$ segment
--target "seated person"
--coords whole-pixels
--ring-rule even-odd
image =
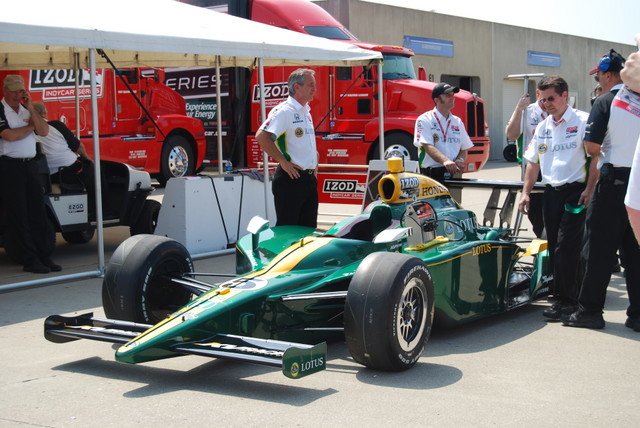
[[[43,153],[46,157],[52,182],[75,183],[79,179],[87,190],[89,206],[89,212],[93,212],[95,201],[93,163],[88,157],[83,145],[63,122],[56,120],[48,121],[49,127],[49,133],[46,137],[37,136],[37,140],[41,143]],[[34,102],[34,108],[46,121],[47,117],[47,110],[43,103]]]

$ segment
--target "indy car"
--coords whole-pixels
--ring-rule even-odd
[[[391,158],[377,186],[380,197],[359,214],[339,222],[325,232],[297,226],[269,227],[268,222],[255,216],[247,226],[250,233],[236,242],[236,276],[220,283],[207,283],[208,274],[195,273],[189,252],[179,243],[162,236],[137,235],[125,240],[116,250],[107,267],[101,295],[106,320],[87,314],[70,317],[54,315],[47,318],[44,326],[46,339],[59,343],[85,338],[121,344],[115,354],[116,361],[139,363],[183,355],[196,355],[232,359],[280,367],[285,376],[297,379],[326,368],[327,341],[344,339],[353,360],[374,370],[399,371],[411,368],[421,356],[434,323],[459,324],[515,309],[549,293],[543,278],[547,269],[546,241],[528,240],[526,250],[510,229],[478,226],[474,213],[462,208],[443,185],[427,177],[405,172],[401,158]]]

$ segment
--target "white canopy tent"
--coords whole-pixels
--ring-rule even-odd
[[[349,44],[315,37],[259,23],[170,0],[111,0],[106,3],[60,0],[53,2],[46,0],[23,0],[10,7],[5,8],[0,15],[0,69],[67,68],[72,62],[72,52],[80,52],[84,68],[89,66],[88,53],[89,49],[104,49],[117,67],[158,67],[215,66],[217,56],[222,67],[235,66],[252,67],[256,58],[262,58],[265,65],[351,65],[364,63],[382,56],[378,53],[361,49]],[[108,65],[97,57],[96,66],[100,67]]]
[[[95,74],[96,67],[107,67],[107,62],[96,54],[96,50],[104,50],[116,67],[185,67],[189,66],[224,67],[236,66],[253,67],[258,59],[262,65],[335,65],[346,66],[372,63],[382,59],[381,53],[361,49],[349,44],[327,40],[270,26],[170,0],[110,0],[107,5],[95,3],[90,5],[72,0],[23,0],[0,13],[0,69],[34,69],[71,68],[75,63],[75,56],[80,58],[80,67],[91,69],[92,85],[93,141],[96,166],[96,189],[98,252],[98,270],[89,272],[0,286],[0,291],[66,280],[100,276],[104,270],[104,244],[100,192],[99,153],[99,137]]]

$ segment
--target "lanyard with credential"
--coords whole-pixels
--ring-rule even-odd
[[[447,135],[450,124],[450,117],[447,121],[447,126],[446,131],[443,127],[440,122],[438,116],[434,112],[434,116],[443,135],[443,142],[446,143],[447,141]]]

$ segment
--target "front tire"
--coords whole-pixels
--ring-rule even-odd
[[[119,245],[107,265],[102,290],[103,307],[107,317],[147,324],[156,324],[191,300],[191,292],[172,282],[171,278],[181,277],[184,273],[193,271],[193,262],[186,248],[181,244],[169,238],[152,235],[137,235],[129,238]]]
[[[169,179],[175,177],[181,177],[195,174],[195,159],[191,145],[187,139],[180,135],[173,135],[168,138],[163,147],[161,158],[160,173],[157,178],[161,186],[164,187]]]
[[[67,232],[62,232],[61,234],[64,240],[69,243],[74,244],[83,244],[91,241],[96,230],[92,227],[87,229],[75,231]]]
[[[352,279],[348,290],[345,311],[345,339],[349,350],[355,361],[373,369],[387,371],[400,371],[408,369],[414,365],[421,355],[430,333],[433,322],[434,306],[434,293],[430,273],[421,260],[403,253],[372,253],[364,259]]]

